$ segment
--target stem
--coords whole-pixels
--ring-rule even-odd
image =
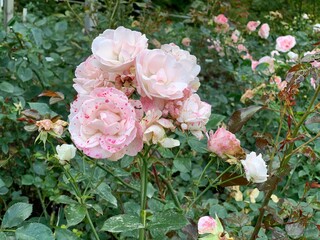
[[[46,205],[45,207],[44,200],[43,199],[40,191],[39,188],[36,188],[37,192],[38,195],[41,203],[42,209],[43,207],[44,214],[46,219],[49,219],[49,215],[46,210]]]
[[[68,170],[69,169],[64,168],[66,174],[69,178],[69,181],[76,194],[77,199],[79,203],[85,205],[85,201],[83,200],[82,195],[80,190],[75,183],[75,180]],[[93,231],[94,237],[95,235],[96,240],[100,240],[100,239],[93,224],[87,208],[86,209],[86,217],[88,221],[92,231]]]
[[[227,169],[223,171],[220,175],[201,192],[189,205],[188,208],[189,208],[197,202],[200,198],[202,196],[207,192],[210,188],[215,187],[221,184],[226,182],[231,181],[242,176],[241,174],[241,176],[237,176],[233,178],[231,178],[227,180],[222,182],[218,182],[217,184],[213,184],[216,182],[227,172],[234,166],[230,165]]]
[[[144,227],[144,228],[139,229],[139,240],[144,240],[146,239],[145,234],[146,236],[146,213],[147,193],[147,188],[148,180],[147,176],[148,172],[148,165],[145,157],[142,157],[141,160],[141,165],[142,163],[141,170],[141,199],[140,197],[141,204],[140,217],[140,221]]]
[[[211,159],[207,164],[201,174],[197,182],[197,187],[198,187],[200,183],[202,178],[206,171],[212,163],[213,162],[213,158],[211,158]]]
[[[175,193],[173,188],[170,182],[170,181],[167,180],[164,176],[160,175],[159,175],[162,180],[166,185],[168,188],[169,192],[170,192],[173,199],[174,203],[178,209],[182,211],[181,205],[179,199],[178,199],[176,194]]]
[[[261,227],[264,216],[265,210],[265,208],[268,204],[271,196],[279,183],[281,179],[280,177],[277,177],[282,174],[283,169],[289,162],[293,153],[294,143],[293,141],[285,152],[284,158],[283,156],[280,166],[277,173],[279,175],[274,177],[277,178],[272,183],[271,188],[267,193],[265,197],[262,205],[260,209],[260,213],[256,224],[253,232],[250,238],[250,240],[255,240],[258,234]],[[312,112],[311,109],[312,108],[314,103],[317,98],[320,91],[320,85],[319,85],[307,109],[307,110],[301,118],[300,120],[295,127],[295,128],[291,137],[294,138],[296,137],[298,133],[300,128],[310,113]]]
[[[86,217],[93,232],[96,239],[96,240],[100,240],[100,239],[95,228],[93,224],[89,213],[87,207],[86,210]]]

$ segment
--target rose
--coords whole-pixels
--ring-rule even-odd
[[[198,233],[201,234],[211,233],[212,234],[216,232],[217,224],[216,220],[213,218],[209,216],[204,216],[200,218],[198,222]]]
[[[121,158],[126,154],[134,157],[143,147],[141,126],[138,122],[137,115],[134,108],[124,93],[114,88],[97,88],[88,95],[80,95],[73,103],[71,107],[69,130],[71,134],[71,137],[77,148],[81,150],[87,155],[94,158],[108,158],[111,160],[117,160]]]
[[[184,101],[182,106],[178,117],[177,118],[177,122],[179,122],[182,129],[183,130],[188,130],[195,136],[199,139],[203,138],[203,133],[206,129],[205,128],[206,123],[209,121],[209,118],[211,114],[211,105],[205,102],[202,102],[200,98],[197,94],[192,94],[189,98]]]
[[[184,96],[184,90],[188,88],[196,88],[199,81],[196,77],[200,70],[200,68],[194,61],[187,58],[182,54],[180,59],[173,53],[169,53],[161,49],[148,50],[146,49],[139,54],[136,59],[136,68],[137,90],[142,97],[157,98],[171,100],[181,98]]]
[[[238,42],[239,36],[240,36],[240,32],[237,30],[233,31],[233,32],[231,36],[231,38],[234,43]]]
[[[214,22],[218,24],[223,25],[228,23],[228,18],[223,14],[219,14],[219,15],[214,17]]]
[[[289,54],[287,54],[290,60],[294,61],[294,62],[298,60],[299,55],[291,51],[289,52],[287,53]]]
[[[255,31],[258,26],[260,25],[260,21],[249,21],[247,24],[247,29],[250,33],[251,32]]]
[[[268,176],[267,173],[267,167],[264,160],[262,159],[262,155],[260,154],[257,156],[255,152],[251,152],[251,153],[246,155],[246,159],[245,160],[241,160],[241,162],[245,170],[246,177],[248,181],[251,181],[255,183],[261,183],[266,181]]]
[[[70,160],[75,157],[76,151],[76,149],[74,145],[72,144],[64,144],[56,146],[57,156],[58,159],[61,164],[65,164],[65,162]]]
[[[262,38],[267,39],[269,35],[270,29],[269,25],[267,23],[263,23],[258,32],[258,35]]]
[[[287,36],[282,36],[277,38],[276,41],[276,50],[280,51],[281,52],[287,52],[291,50],[296,44],[296,42],[295,37],[294,37],[290,35],[285,35]]]
[[[237,139],[235,135],[224,128],[218,128],[214,134],[213,131],[210,131],[207,137],[208,137],[208,145],[207,143],[208,150],[214,153],[220,157],[225,157],[226,155],[230,155],[234,156],[243,152],[243,151],[240,145],[240,141]]]
[[[263,63],[267,63],[268,64],[268,68],[262,72],[267,75],[270,74],[274,73],[275,72],[274,65],[274,59],[268,56],[264,56],[266,57],[262,57],[258,62],[258,65]]]
[[[174,132],[175,127],[171,121],[167,119],[163,118],[161,118],[162,114],[163,113],[159,110],[153,110],[146,112],[146,116],[142,119],[141,123],[143,131],[143,141],[147,143],[149,145],[150,141],[154,144],[155,144],[159,143],[162,147],[166,148],[170,148],[181,145],[179,141],[172,138],[170,138],[166,137],[166,133],[165,129],[169,129]]]
[[[93,56],[93,55],[89,57],[77,67],[75,73],[76,77],[74,80],[75,84],[73,86],[78,93],[81,94],[88,94],[94,89],[100,87],[109,87],[113,86],[111,79],[114,78],[114,74],[110,74],[107,72],[102,70],[95,56]]]
[[[191,39],[187,37],[183,38],[181,42],[184,46],[189,47],[191,42]]]
[[[135,57],[143,50],[147,48],[147,38],[139,32],[130,30],[125,28],[121,26],[114,30],[108,29],[101,34],[93,40],[92,45],[92,50],[93,54],[104,69],[110,72],[120,72],[127,69],[134,64]]]

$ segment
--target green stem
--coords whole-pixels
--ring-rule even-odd
[[[240,177],[242,176],[236,176],[235,178],[231,178],[223,182],[218,182],[217,184],[213,184],[215,183],[227,172],[234,166],[231,165],[226,169],[218,176],[214,180],[214,181],[209,184],[195,199],[189,204],[188,208],[192,207],[210,188],[215,187],[221,184],[235,179]]]
[[[198,187],[202,179],[204,174],[205,174],[206,171],[212,163],[213,162],[213,158],[211,158],[211,159],[207,164],[201,174],[197,182],[197,187]]]
[[[146,238],[146,210],[147,196],[147,192],[148,176],[147,178],[148,170],[148,164],[145,157],[142,157],[141,160],[141,184],[141,196],[140,201],[141,201],[140,220],[141,223],[144,227],[140,229],[139,230],[139,240],[145,240]]]
[[[170,182],[171,181],[168,181],[165,177],[160,174],[161,175],[159,175],[162,180],[166,185],[168,188],[169,192],[170,192],[174,202],[175,206],[181,211],[182,211],[181,205],[179,199],[178,199],[176,194],[175,193],[173,188]]]
[[[94,235],[96,239],[96,240],[100,240],[100,239],[94,226],[89,213],[87,207],[86,210],[86,217],[92,230]]]
[[[71,184],[71,185],[74,190],[76,194],[77,199],[79,203],[80,204],[84,205],[86,209],[86,218],[88,221],[92,231],[96,239],[96,240],[100,240],[100,239],[94,226],[92,222],[91,218],[87,209],[85,205],[85,200],[83,200],[82,195],[80,190],[77,186],[75,180],[68,170],[69,169],[64,168],[65,172],[69,179],[68,179]]]
[[[40,191],[39,188],[36,188],[37,192],[38,195],[41,203],[42,209],[43,207],[44,214],[46,219],[49,219],[49,215],[47,211],[46,212],[46,207],[44,203],[44,200],[43,199]]]

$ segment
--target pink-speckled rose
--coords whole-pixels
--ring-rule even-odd
[[[237,139],[235,135],[224,128],[218,128],[216,132],[211,131],[209,132],[208,141],[208,150],[214,153],[220,157],[224,157],[227,153],[227,155],[231,155],[233,156],[242,153],[242,149],[240,145],[240,141]]]
[[[247,29],[250,33],[251,32],[255,31],[258,26],[260,25],[260,21],[249,21],[247,24]]]
[[[262,24],[262,25],[259,30],[258,33],[259,36],[264,39],[267,39],[269,35],[270,29],[269,25],[266,23]]]
[[[139,32],[130,30],[125,28],[121,26],[114,30],[107,29],[101,34],[93,40],[92,45],[92,50],[93,54],[105,70],[112,72],[120,72],[127,69],[134,64],[135,57],[143,50],[147,48],[147,38]]]
[[[214,17],[214,21],[215,23],[223,25],[223,24],[227,24],[228,22],[228,18],[223,14],[219,14],[218,16]]]
[[[71,137],[77,148],[81,150],[90,157],[99,159],[103,158],[107,158],[114,161],[120,159],[126,154],[134,157],[143,147],[141,126],[138,122],[136,111],[124,93],[114,88],[97,88],[87,95],[79,95],[77,99],[72,103],[71,110],[69,117],[69,130]]]
[[[152,50],[144,50],[136,57],[136,68],[137,90],[142,97],[156,98],[172,100],[184,97],[184,90],[187,88],[196,88],[198,81],[196,77],[200,70],[199,66],[189,59],[185,59],[183,54],[178,56],[182,57],[177,60],[177,56],[162,49],[156,49]]]
[[[200,98],[197,94],[192,94],[189,98],[184,101],[179,114],[177,121],[180,123],[182,130],[188,130],[195,136],[199,139],[203,138],[203,133],[206,129],[205,126],[206,124],[209,120],[211,113],[211,105],[205,102],[202,102]]]
[[[209,216],[203,216],[205,217],[201,217],[198,222],[198,233],[201,234],[211,233],[212,234],[216,232],[217,228],[217,223],[215,219]]]
[[[76,78],[75,77],[74,82],[75,83],[73,86],[78,93],[81,94],[89,94],[93,89],[101,87],[110,87],[113,85],[110,80],[112,79],[114,74],[110,74],[107,72],[102,70],[95,56],[94,57],[93,55],[89,57],[77,67],[75,72]]]
[[[296,42],[295,37],[294,37],[290,35],[285,35],[287,36],[282,36],[277,38],[276,41],[276,50],[280,51],[281,52],[287,52],[291,50],[296,44]]]

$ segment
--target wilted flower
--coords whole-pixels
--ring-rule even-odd
[[[214,153],[220,157],[225,157],[225,155],[229,155],[234,156],[241,153],[243,151],[240,145],[240,141],[237,139],[235,135],[224,128],[218,128],[216,132],[210,131],[208,136],[208,150]]]
[[[57,156],[58,159],[61,164],[65,164],[66,161],[70,161],[71,159],[75,157],[76,151],[76,147],[72,144],[61,144],[63,145],[58,145],[56,146]]]
[[[191,40],[190,38],[186,37],[182,39],[181,43],[185,46],[187,47],[190,46]]]
[[[44,120],[37,121],[35,125],[38,127],[38,131],[43,131],[43,130],[48,132],[51,134],[55,135],[59,137],[63,134],[64,128],[65,127],[69,124],[68,123],[62,120],[58,120],[54,122],[53,122],[49,119],[42,119]]]
[[[287,52],[291,50],[296,44],[296,42],[295,37],[294,37],[290,35],[285,35],[287,36],[282,36],[277,38],[276,41],[276,50],[280,51],[281,52]]]
[[[264,160],[262,159],[262,155],[260,154],[257,156],[255,152],[251,152],[251,153],[246,155],[246,159],[245,160],[241,160],[241,162],[245,170],[246,177],[248,181],[251,181],[255,183],[261,183],[266,181],[268,176],[267,171],[267,167]]]

